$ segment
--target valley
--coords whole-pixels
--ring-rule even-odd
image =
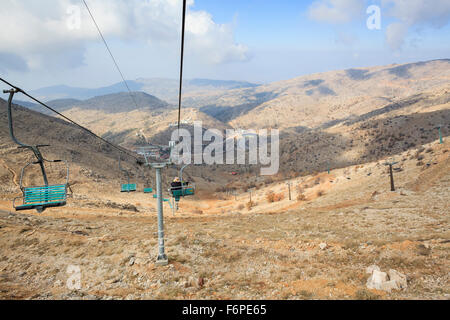
[[[120,193],[120,186],[127,180],[118,167],[119,152],[70,124],[18,99],[14,108],[15,132],[23,142],[52,145],[42,150],[46,158],[69,160],[72,195],[65,207],[48,209],[43,213],[14,211],[11,200],[21,195],[18,181],[22,167],[33,159],[31,153],[17,148],[9,138],[5,100],[0,99],[0,298],[7,299],[446,299],[450,297],[449,266],[450,118],[450,59],[328,72],[268,84],[198,80],[189,82],[182,112],[183,128],[192,130],[193,121],[201,121],[205,129],[280,129],[280,171],[274,176],[259,176],[260,165],[204,165],[187,167],[185,177],[197,185],[196,196],[182,198],[177,212],[173,212],[168,202],[164,202],[166,244],[169,266],[155,266],[157,251],[156,199],[142,191],[144,187],[155,187],[155,173],[122,153],[122,166],[132,173],[131,181],[137,183],[137,193]],[[49,105],[110,141],[131,152],[146,145],[167,145],[178,114],[171,81],[138,79],[132,86],[138,109],[128,95],[111,87],[96,97],[84,90],[69,96],[65,87],[47,100]],[[369,289],[366,269],[373,265],[386,272],[392,269],[407,276],[407,287],[393,290]],[[73,291],[66,286],[68,265],[81,269],[81,288]],[[169,197],[169,184],[178,173],[179,166],[163,170],[164,197]],[[64,168],[53,164],[49,169],[49,180],[59,183],[64,180]],[[32,168],[25,176],[25,185],[42,185],[40,173]],[[391,191],[387,161],[394,161],[395,191]],[[439,140],[437,126],[441,126],[443,144]]]

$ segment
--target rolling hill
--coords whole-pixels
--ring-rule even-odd
[[[447,135],[450,104],[450,60],[437,60],[401,65],[395,65],[327,72],[259,86],[210,91],[206,93],[190,96],[198,102],[194,108],[183,104],[182,117],[185,127],[192,127],[194,121],[202,121],[204,128],[214,128],[222,131],[229,128],[246,129],[277,128],[281,130],[281,169],[282,173],[320,171],[330,167],[343,167],[376,160],[427,143],[436,139],[435,125],[444,124],[443,131]],[[66,100],[50,101],[49,104],[63,110],[66,115],[113,142],[130,149],[151,143],[168,144],[179,114],[176,107],[153,96],[140,92],[135,92],[139,108],[136,109],[127,93],[112,94],[84,100]],[[219,88],[238,84],[218,81],[214,82],[199,80],[193,84],[204,87],[208,84]],[[238,165],[223,170],[241,170]]]
[[[88,88],[72,87],[64,85],[58,85],[37,89],[30,92],[33,95],[45,101],[64,99],[73,99],[84,100],[96,97],[128,91],[123,81],[109,86],[97,88]],[[175,104],[178,100],[178,92],[179,80],[164,78],[141,78],[136,80],[127,80],[127,84],[131,91],[141,91],[161,98]],[[183,91],[188,94],[191,93],[200,94],[220,90],[227,90],[239,88],[256,87],[258,84],[242,81],[199,79],[185,79],[183,82]]]

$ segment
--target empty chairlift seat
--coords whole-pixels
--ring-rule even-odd
[[[15,202],[18,198],[14,199],[14,208],[18,211],[22,210],[39,209],[43,209],[51,207],[57,207],[66,205],[67,195],[67,184],[62,184],[60,185],[54,185],[35,187],[25,187],[23,190],[23,201],[22,205],[16,206]]]
[[[137,188],[136,185],[137,184],[122,184],[121,191],[122,192],[135,192]]]

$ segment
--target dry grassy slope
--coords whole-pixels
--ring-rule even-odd
[[[157,250],[156,221],[155,213],[138,193],[131,196],[134,201],[142,203],[140,214],[105,205],[100,200],[109,198],[121,203],[131,199],[99,191],[87,195],[93,205],[88,206],[77,199],[73,206],[47,211],[42,214],[16,214],[0,211],[0,269],[0,297],[12,299],[278,299],[448,299],[450,293],[448,267],[449,259],[448,197],[449,187],[449,143],[440,146],[436,141],[420,148],[399,154],[401,172],[396,172],[397,192],[390,192],[386,168],[381,161],[335,170],[329,175],[324,173],[291,179],[295,200],[298,185],[304,191],[305,201],[287,200],[287,186],[280,182],[263,186],[253,193],[254,206],[249,212],[244,205],[248,200],[248,193],[239,194],[236,198],[215,193],[215,199],[184,200],[176,216],[165,215],[166,245],[170,265],[161,268],[154,265]],[[408,277],[408,288],[389,292],[366,289],[366,268],[374,263],[384,271],[395,269]],[[66,287],[68,265],[80,266],[82,274],[81,290],[73,291]],[[265,197],[268,191],[285,194],[285,199],[270,204]],[[422,155],[432,166],[420,165],[416,154]],[[320,249],[320,243],[327,243],[326,248]]]
[[[178,110],[169,110],[162,112],[158,112],[147,110],[135,110],[126,112],[114,113],[108,113],[101,110],[85,110],[78,108],[74,108],[64,112],[64,114],[78,122],[90,128],[99,134],[112,141],[125,147],[133,148],[140,144],[144,144],[151,141],[153,137],[166,130],[171,131],[169,125],[177,122],[178,114]],[[215,128],[222,130],[229,128],[229,126],[203,113],[197,109],[187,108],[182,109],[182,119],[192,125],[194,121],[201,121],[205,128]],[[168,144],[169,138],[164,144]]]
[[[50,144],[50,148],[42,148],[43,156],[49,159],[63,159],[69,161],[71,168],[71,183],[75,189],[81,184],[86,184],[93,188],[100,187],[94,182],[105,179],[111,179],[117,182],[122,175],[118,172],[117,158],[119,153],[107,145],[94,138],[85,132],[62,120],[26,109],[16,105],[13,109],[14,127],[17,138],[24,143],[33,144]],[[32,154],[28,151],[20,149],[11,141],[8,129],[6,109],[7,105],[6,101],[0,99],[0,178],[2,182],[2,197],[6,193],[17,193],[18,189],[12,182],[14,174],[19,175],[22,167],[33,158]],[[63,183],[61,166],[53,165],[49,167],[50,180]],[[26,182],[41,185],[42,181],[38,171],[33,169],[28,172]],[[130,157],[124,160],[124,166],[135,171],[138,167]]]
[[[232,120],[230,124],[235,127],[274,127],[285,128],[298,126],[315,127],[326,122],[360,115],[425,91],[431,91],[444,89],[449,90],[450,76],[450,60],[439,60],[428,62],[400,65],[338,71],[310,75],[255,88],[255,93],[266,93],[276,97],[258,106],[249,113]],[[225,97],[216,104],[223,105],[233,98]],[[234,95],[240,95],[236,91]]]
[[[399,101],[399,105],[406,105],[398,109],[387,109],[385,113],[378,114],[374,113],[349,121],[345,121],[329,128],[309,130],[298,133],[294,130],[285,130],[281,143],[280,149],[283,150],[281,160],[285,170],[302,171],[326,170],[328,166],[332,168],[340,167],[377,160],[386,156],[393,155],[437,139],[438,135],[436,125],[443,125],[442,131],[444,136],[449,134],[450,128],[450,93],[445,90],[439,94],[428,96],[424,94],[414,103],[408,98],[403,101]]]
[[[183,79],[183,104],[187,107],[198,107],[198,97],[205,95],[217,94],[218,92],[222,92],[233,89],[238,88],[254,87],[259,85],[251,83],[239,81],[229,81],[205,79]],[[151,79],[142,78],[135,81],[142,86],[141,90],[165,100],[175,105],[178,103],[179,84],[179,80],[160,78],[149,78]]]
[[[184,96],[194,108],[183,110],[182,119],[190,121],[203,120],[205,126],[220,129],[229,127],[242,128],[256,128],[277,127],[283,130],[300,127],[313,128],[337,123],[364,115],[371,116],[379,110],[396,109],[400,103],[403,110],[413,103],[419,109],[415,111],[410,107],[407,112],[421,111],[420,106],[428,107],[431,105],[442,104],[444,109],[449,100],[450,60],[437,60],[425,62],[329,72],[304,76],[289,80],[249,88],[200,92],[193,91]],[[68,111],[69,115],[116,142],[129,147],[151,140],[152,136],[158,135],[168,129],[170,123],[177,121],[177,114],[172,106],[165,108],[112,113],[90,104],[90,111],[83,108],[74,108]],[[433,100],[433,96],[439,97]]]
[[[60,159],[67,160],[70,165],[70,183],[74,192],[74,200],[88,203],[94,199],[100,203],[109,203],[112,194],[120,195],[120,184],[126,182],[126,176],[118,169],[118,151],[76,127],[60,119],[49,116],[18,106],[13,106],[14,127],[17,138],[24,143],[33,144],[51,144],[50,148],[42,148],[43,156],[49,159]],[[10,138],[7,121],[7,102],[0,99],[0,199],[6,200],[6,204],[10,207],[10,199],[20,195],[18,184],[20,170],[30,161],[34,161],[32,154],[28,151],[17,148]],[[146,183],[151,187],[155,187],[155,172],[136,164],[136,159],[122,155],[122,166],[132,174],[131,182],[137,182],[139,193]],[[185,170],[185,177],[198,183],[200,188],[211,188],[209,169],[202,167],[194,167]],[[53,164],[47,166],[50,183],[63,183],[65,175],[64,166]],[[25,185],[42,185],[42,178],[39,170],[35,167],[28,169],[25,175]],[[164,170],[163,180],[164,186],[168,186],[172,178],[178,175],[179,168],[174,167]],[[92,194],[104,193],[104,198],[92,195]],[[122,198],[126,201],[131,196],[125,194]],[[86,199],[86,195],[91,195],[90,200]],[[146,195],[147,201],[150,196]]]

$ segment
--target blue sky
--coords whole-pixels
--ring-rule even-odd
[[[422,0],[329,0],[299,1],[295,0],[197,0],[189,5],[186,45],[185,78],[203,78],[245,80],[256,82],[269,82],[293,78],[301,75],[332,70],[445,58],[450,58],[450,0],[426,1]],[[78,0],[42,0],[37,7],[32,0],[24,0],[19,4],[12,0],[3,0],[10,3],[0,13],[0,21],[10,32],[0,34],[0,75],[31,89],[57,84],[91,87],[108,85],[121,81],[84,8]],[[127,79],[158,77],[177,78],[179,64],[179,35],[181,12],[181,0],[87,0]],[[371,5],[377,5],[381,11],[381,30],[368,30],[366,22],[369,16],[365,10]],[[80,26],[68,29],[68,19],[73,17],[73,6],[79,10]],[[17,19],[25,23],[17,25]]]

